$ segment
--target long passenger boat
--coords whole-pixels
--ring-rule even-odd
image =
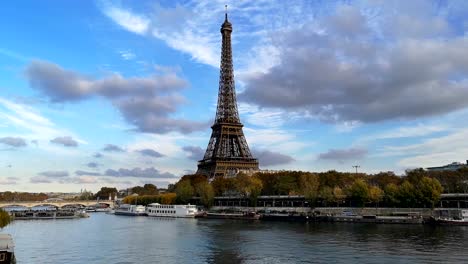
[[[157,203],[152,203],[147,206],[146,211],[146,212],[148,216],[159,217],[173,217],[188,218],[192,218],[196,216],[198,212],[197,207],[194,205],[165,205]]]
[[[145,207],[141,205],[133,205],[127,204],[123,204],[118,207],[114,209],[114,214],[117,215],[136,216],[146,216],[146,214]]]

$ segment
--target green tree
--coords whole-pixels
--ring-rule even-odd
[[[278,175],[276,183],[274,187],[275,189],[275,193],[279,195],[288,195],[296,193],[298,188],[296,177],[290,173],[282,172],[282,173]]]
[[[395,184],[391,183],[387,185],[384,190],[384,201],[387,206],[398,206],[400,202],[398,198],[399,196],[399,187]]]
[[[366,182],[362,179],[356,179],[352,185],[347,189],[348,197],[350,197],[353,202],[358,206],[363,206],[369,199],[369,188]]]
[[[429,207],[433,208],[437,203],[440,199],[440,196],[443,190],[443,189],[439,181],[436,179],[431,178],[427,177],[423,177],[419,183],[418,185],[418,189],[421,196],[421,201],[424,207]]]
[[[89,200],[93,199],[93,195],[92,192],[85,190],[80,194],[79,199],[80,200]]]
[[[8,225],[11,221],[11,217],[10,216],[7,212],[2,209],[0,209],[0,228],[2,229]]]
[[[214,191],[212,185],[211,185],[207,182],[201,182],[197,184],[195,189],[197,194],[200,198],[202,204],[207,208],[211,207],[213,203],[214,199]]]
[[[139,195],[158,195],[159,193],[158,189],[157,188],[154,184],[146,184],[143,186],[136,186],[132,188],[131,189],[132,193],[136,193]]]
[[[399,186],[398,191],[398,195],[397,197],[400,202],[400,206],[405,207],[415,207],[416,203],[416,198],[415,189],[413,185],[408,181],[406,180]]]
[[[193,196],[194,194],[194,189],[191,184],[189,180],[182,180],[184,181],[179,181],[176,185],[175,191],[177,196],[177,201],[184,204],[188,203]]]
[[[112,196],[116,195],[118,191],[117,190],[115,187],[103,187],[96,193],[95,198],[96,199],[107,200],[111,194],[111,196]]]

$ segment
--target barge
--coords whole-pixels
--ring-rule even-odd
[[[16,260],[14,252],[14,243],[12,238],[10,234],[0,234],[0,264],[15,264]]]

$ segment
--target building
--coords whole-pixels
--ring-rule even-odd
[[[226,13],[224,22],[221,27],[222,43],[220,74],[218,98],[217,109],[214,123],[212,126],[212,134],[203,159],[198,162],[198,167],[197,174],[205,175],[212,179],[219,176],[235,176],[239,171],[250,172],[258,170],[258,160],[253,157],[249,148],[242,129],[243,125],[240,121],[236,99],[231,41],[232,25],[229,21]]]
[[[468,159],[465,164],[463,163],[458,162],[454,162],[450,164],[442,166],[436,167],[430,167],[426,168],[426,170],[431,171],[455,171],[462,168],[468,168]]]

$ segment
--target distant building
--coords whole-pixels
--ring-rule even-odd
[[[426,168],[426,170],[431,171],[455,171],[462,168],[468,168],[468,159],[465,164],[463,163],[458,162],[454,162],[450,164],[442,166],[436,167],[430,167]]]

